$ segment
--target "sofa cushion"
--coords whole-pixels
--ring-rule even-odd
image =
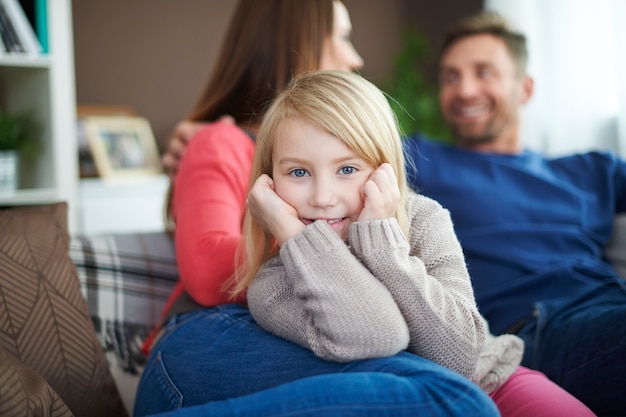
[[[620,213],[615,218],[611,239],[605,251],[608,259],[615,268],[620,276],[626,279],[626,213]]]
[[[43,378],[63,400],[75,415],[92,417],[105,416],[127,416],[104,356],[104,352],[94,330],[80,286],[76,269],[68,255],[69,238],[66,222],[67,207],[64,202],[50,205],[6,208],[0,209],[0,309],[0,344],[7,353]],[[2,395],[0,402],[10,401],[10,396]],[[5,386],[10,382],[2,379],[0,386]],[[29,415],[26,409],[21,415]],[[12,374],[6,373],[3,378]]]

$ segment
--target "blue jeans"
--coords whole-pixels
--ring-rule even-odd
[[[536,303],[533,318],[517,333],[525,341],[525,352],[522,364],[530,368],[542,371],[551,379],[579,399],[599,416],[626,416],[626,288],[623,282],[618,284],[608,284],[573,299]]]
[[[164,333],[153,348],[139,383],[134,413],[136,417],[158,413],[181,416],[396,416],[499,416],[493,401],[476,385],[456,373],[417,356],[404,352],[392,357],[344,363],[328,362],[317,357],[310,351],[262,330],[254,321],[246,308],[235,305],[225,305],[219,307],[199,310],[174,317],[167,325]]]

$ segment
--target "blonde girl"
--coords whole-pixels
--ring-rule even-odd
[[[410,192],[406,184],[403,151],[395,118],[384,95],[372,84],[357,74],[333,71],[316,71],[296,78],[269,108],[259,131],[252,175],[255,180],[248,198],[249,213],[245,225],[247,269],[239,284],[240,291],[251,284],[247,297],[250,310],[259,324],[271,332],[309,348],[325,359],[343,361],[392,355],[406,349],[468,377],[472,375],[484,343],[485,327],[476,306],[462,251],[456,238],[448,212],[433,200]]]
[[[239,274],[238,292],[246,289],[250,312],[262,328],[313,351],[318,357],[337,362],[392,356],[405,350],[444,366],[471,379],[493,398],[504,417],[594,415],[583,404],[539,373],[519,366],[524,345],[515,335],[492,336],[476,308],[470,280],[448,211],[431,199],[411,192],[406,186],[405,163],[397,123],[384,95],[372,84],[357,74],[332,71],[315,71],[296,77],[269,109],[259,131],[245,226],[247,264]]]

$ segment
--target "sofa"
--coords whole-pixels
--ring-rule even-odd
[[[178,277],[173,241],[166,232],[86,235],[70,236],[67,231],[65,202],[39,206],[0,208],[0,379],[0,416],[68,416],[72,415],[122,417],[132,414],[135,391],[145,358],[139,349],[143,340],[159,321],[162,308]],[[616,218],[613,236],[605,251],[621,276],[626,277],[626,214]]]

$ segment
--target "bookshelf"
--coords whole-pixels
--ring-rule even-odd
[[[47,0],[47,30],[48,53],[6,54],[0,56],[0,107],[10,113],[18,113],[29,109],[33,109],[41,129],[41,151],[34,162],[29,165],[21,164],[19,186],[15,192],[0,195],[0,206],[9,206],[43,204],[64,201],[68,202],[68,222],[70,233],[77,231],[77,198],[78,176],[76,125],[76,110],[71,0]]]

